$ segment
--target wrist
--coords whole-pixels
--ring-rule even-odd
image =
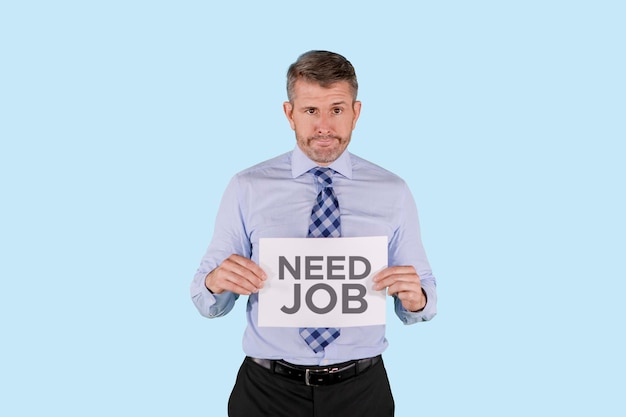
[[[215,293],[210,287],[209,283],[209,279],[214,270],[210,271],[205,277],[204,284],[206,288],[211,294],[215,294]]]
[[[427,304],[428,300],[427,295],[424,289],[422,288],[421,287],[421,291],[423,295],[423,303],[422,307],[418,309],[413,311],[413,310],[410,312],[416,313],[420,312],[424,310]]]

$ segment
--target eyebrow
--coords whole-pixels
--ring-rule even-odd
[[[336,102],[330,104],[331,108],[333,106],[337,106],[342,105],[346,106],[347,104],[344,100]],[[302,108],[317,108],[317,106],[309,105],[303,105]]]

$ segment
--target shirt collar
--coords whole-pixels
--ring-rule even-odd
[[[307,157],[297,145],[292,153],[291,164],[293,178],[296,178],[300,176],[319,165]],[[331,163],[328,167],[333,169],[336,172],[349,179],[352,179],[352,166],[350,154],[346,149],[335,161]]]

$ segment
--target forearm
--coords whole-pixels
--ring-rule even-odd
[[[211,318],[223,316],[229,312],[239,296],[227,291],[221,294],[212,294],[205,285],[206,276],[232,254],[236,253],[247,257],[249,254],[244,243],[247,240],[240,217],[238,215],[239,211],[237,192],[237,183],[234,178],[225,190],[216,219],[212,240],[204,255],[191,283],[191,299],[201,315]]]

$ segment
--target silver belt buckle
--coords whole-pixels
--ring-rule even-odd
[[[316,374],[329,374],[337,372],[339,369],[335,367],[336,368],[326,368],[317,370],[313,370],[308,368],[305,369],[305,385],[315,387],[320,385],[311,382],[310,377],[311,379],[311,374],[315,375]]]
[[[310,379],[311,375],[311,369],[307,368],[305,370],[305,382],[306,386],[318,386],[317,384],[311,383]]]

